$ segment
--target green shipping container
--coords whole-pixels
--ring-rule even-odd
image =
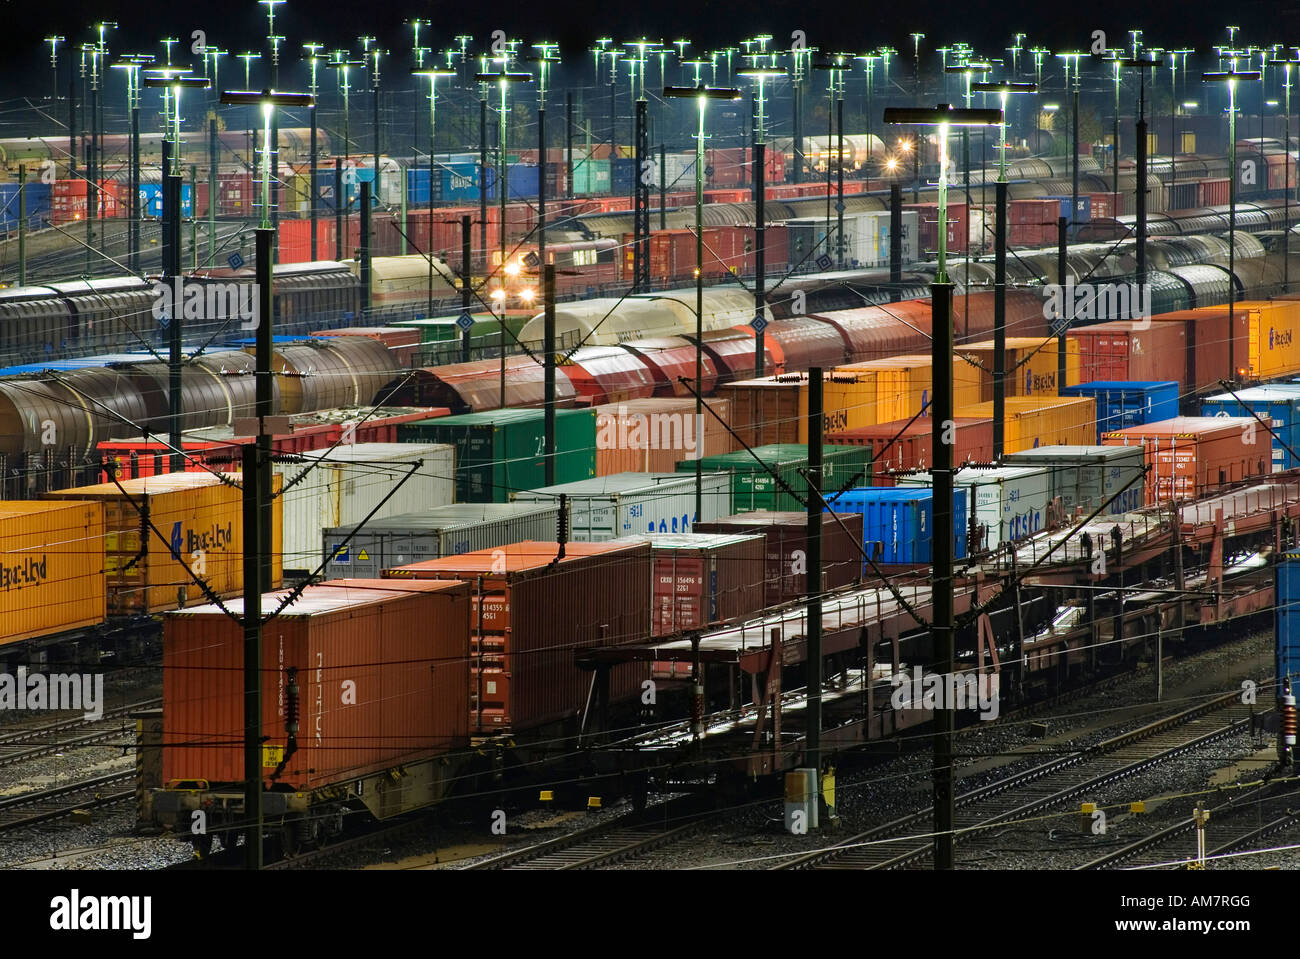
[[[449,341],[459,341],[463,333],[456,324],[459,314],[453,316],[431,317],[423,317],[391,321],[392,326],[415,328],[419,330],[422,344],[442,343]],[[471,312],[474,323],[470,330],[472,339],[478,339],[495,335],[499,336],[500,322],[494,315],[484,312]],[[516,334],[531,317],[527,316],[509,316],[507,320],[507,329]]]
[[[748,452],[742,451],[706,457],[701,464],[703,471],[732,473],[733,513],[756,510],[790,511],[806,509],[804,505],[779,486],[775,477]],[[872,450],[868,447],[825,445],[823,449],[823,472],[822,491],[827,498],[844,487],[871,485],[870,467]],[[808,467],[807,446],[800,444],[774,444],[754,448],[753,452],[796,493],[802,496],[808,487],[802,471]],[[695,460],[678,463],[678,472],[694,472]]]
[[[610,163],[609,159],[594,159],[574,157],[573,169],[574,193],[578,195],[597,194],[609,194],[612,185]]]
[[[461,415],[402,425],[398,429],[398,442],[453,444],[456,448],[456,501],[461,502],[509,502],[511,492],[538,488],[546,485],[544,455],[544,411],[527,409],[504,409]],[[595,477],[596,416],[593,410],[556,410],[556,484]]]

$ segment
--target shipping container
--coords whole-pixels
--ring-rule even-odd
[[[1145,459],[1139,447],[1090,446],[1047,446],[1005,455],[1003,462],[1009,465],[1044,467],[1049,470],[1051,499],[1058,499],[1067,516],[1073,516],[1077,508],[1081,508],[1085,517],[1104,507],[1102,515],[1118,515],[1145,506]]]
[[[263,778],[282,788],[304,791],[353,782],[363,776],[433,757],[468,745],[470,587],[464,583],[350,580],[306,587],[291,605],[279,610],[288,593],[269,593],[262,597],[262,616],[277,614],[262,630],[262,731]],[[167,746],[163,749],[163,780],[235,784],[244,780],[244,635],[241,623],[213,604],[168,614],[164,620],[163,707]],[[289,670],[295,669],[302,715],[296,744],[286,738]],[[242,599],[227,604],[236,616],[244,614]]]
[[[1266,386],[1240,389],[1233,394],[1226,393],[1207,397],[1201,404],[1201,415],[1205,417],[1248,417],[1257,416],[1261,419],[1260,428],[1270,430],[1272,439],[1272,470],[1276,472],[1300,466],[1300,404],[1300,384],[1276,384]]]
[[[1118,381],[1148,382],[1159,381],[1182,381],[1185,375],[1186,333],[1184,323],[1153,323],[1146,325],[1123,320],[1070,329],[1068,339],[1079,343],[1079,382]]]
[[[651,595],[651,553],[648,541],[631,544],[569,542],[561,559],[555,542],[527,541],[387,570],[384,578],[464,580],[471,583],[471,623],[470,717],[472,734],[521,733],[583,712],[592,684],[592,673],[577,668],[575,654],[592,649],[641,643],[649,640]],[[610,702],[617,702],[641,694],[641,681],[648,677],[647,663],[626,663],[609,669]]]
[[[1061,391],[1062,396],[1092,398],[1096,404],[1096,429],[1098,440],[1102,433],[1175,417],[1179,414],[1179,384],[1175,382],[1131,382],[1099,381],[1070,386]]]
[[[322,552],[327,563],[324,574],[328,579],[348,577],[379,577],[384,569],[494,547],[525,540],[551,541],[557,538],[558,507],[538,503],[482,504],[469,503],[447,505],[371,520],[364,524],[351,524],[323,530]]]
[[[148,614],[182,607],[204,595],[195,578],[200,576],[214,594],[222,598],[243,593],[243,552],[242,491],[235,478],[209,473],[180,472],[49,492],[43,498],[51,500],[88,500],[104,503],[104,566],[109,614]],[[279,478],[273,479],[271,572],[273,587],[282,580],[282,503]]]
[[[1187,393],[1209,390],[1217,393],[1220,379],[1235,380],[1244,377],[1250,355],[1250,312],[1234,308],[1234,318],[1230,327],[1227,307],[1218,309],[1201,308],[1154,314],[1151,318],[1153,324],[1178,324],[1184,331],[1185,357],[1184,372],[1177,377]]]
[[[933,558],[933,495],[931,490],[914,487],[885,489],[874,487],[848,489],[829,500],[829,507],[838,514],[857,513],[863,516],[863,548],[875,563],[911,565],[931,563]],[[954,558],[961,559],[967,555],[967,489],[955,486],[953,492]],[[864,558],[862,565],[863,575],[868,576],[869,565]]]
[[[361,522],[375,509],[374,517],[380,519],[425,508],[450,504],[454,498],[454,447],[446,444],[364,443],[305,452],[300,462],[274,464],[275,473],[284,479],[284,569],[313,572],[321,565],[321,530]]]
[[[806,417],[806,374],[792,373],[753,379],[739,380],[719,386],[716,391],[718,396],[727,400],[730,406],[729,424],[741,443],[751,447],[799,442],[801,417]]]
[[[1063,217],[1073,224],[1082,224],[1090,222],[1092,214],[1091,197],[1085,193],[1080,193],[1077,198],[1077,206],[1074,205],[1075,198],[1072,194],[1068,196],[1051,196],[1042,198],[1056,201],[1060,205],[1055,213],[1055,217]],[[1054,229],[1057,225],[1055,219],[1050,223]],[[1028,202],[1035,202],[1031,201],[1011,201],[1011,203]],[[1074,213],[1070,212],[1074,206]]]
[[[504,409],[481,413],[472,413],[399,427],[398,442],[452,444],[456,449],[456,502],[508,502],[511,492],[539,487],[545,483],[545,411],[538,409]],[[559,410],[555,411],[556,435],[555,479],[563,483],[596,476],[596,418],[593,410]]]
[[[1091,398],[1007,397],[1005,401],[1004,440],[1004,452],[1015,452],[1044,445],[1087,445],[1095,442],[1095,403]],[[994,405],[989,402],[956,409],[956,417],[992,418]]]
[[[929,417],[917,417],[826,434],[826,442],[831,444],[869,446],[872,450],[872,470],[875,480],[873,485],[887,487],[895,485],[893,474],[900,471],[925,470],[933,465],[933,420]],[[970,462],[991,462],[993,458],[993,418],[959,418],[953,419],[954,465]]]
[[[1276,599],[1276,616],[1275,620],[1276,640],[1276,660],[1275,675],[1279,683],[1285,679],[1291,679],[1293,693],[1300,677],[1300,552],[1282,553],[1278,558],[1275,577]]]
[[[1300,301],[1277,299],[1240,301],[1234,308],[1248,311],[1249,322],[1250,364],[1248,375],[1254,378],[1267,379],[1300,372]]]
[[[730,401],[720,398],[706,398],[702,422],[697,423],[694,399],[650,398],[594,407],[596,415],[596,476],[627,472],[672,473],[682,460],[728,453],[738,448],[737,442],[724,424],[730,423]]]
[[[1271,435],[1253,418],[1177,417],[1172,419],[1105,433],[1101,438],[1104,445],[1144,447],[1148,470],[1145,495],[1148,503],[1196,498],[1223,485],[1270,473],[1272,466]]]
[[[970,508],[968,544],[976,551],[996,550],[1004,543],[1023,539],[1045,528],[1051,491],[1050,470],[1040,467],[1009,466],[995,468],[965,467],[953,475],[954,489],[963,488],[967,490],[967,502]],[[930,489],[934,486],[932,476],[928,472],[897,476],[898,488],[917,486]]]
[[[52,184],[37,180],[27,182],[22,189],[24,195],[28,229],[40,229],[50,225],[52,213]],[[0,183],[0,231],[10,232],[18,230],[21,203],[19,184],[15,182]]]
[[[851,268],[879,268],[890,266],[890,213],[883,211],[844,213],[842,251],[845,266]],[[825,217],[785,220],[789,233],[789,247],[795,263],[813,264],[824,254],[838,263],[841,255],[841,245],[838,234],[840,219],[837,215],[829,219]],[[918,235],[924,236],[920,226],[921,215],[917,210],[905,208],[902,215],[902,264],[906,266],[916,262],[920,257],[917,246]]]
[[[577,542],[601,542],[633,534],[690,532],[697,521],[714,519],[731,514],[730,484],[724,476],[706,472],[703,479],[700,513],[696,513],[696,479],[677,473],[650,473],[628,472],[513,493],[515,503],[530,502],[558,505],[560,495],[567,496],[570,538]]]
[[[924,411],[929,405],[933,382],[932,358],[924,355],[902,355],[886,359],[879,359],[850,364],[838,368],[824,381],[824,407],[827,412],[826,432],[848,429],[914,416]],[[981,402],[983,390],[983,372],[958,354],[952,361],[953,405],[959,407]],[[800,438],[806,442],[806,427]]]
[[[106,614],[105,575],[105,511],[103,502],[70,500],[58,502],[36,501],[0,501],[0,643],[8,643],[102,624]]]
[[[764,575],[766,536],[752,534],[657,533],[648,536],[652,552],[652,609],[651,636],[661,637],[741,619],[764,608]]]
[[[773,444],[702,459],[701,467],[704,472],[721,472],[731,476],[732,511],[763,510],[783,511],[805,508],[808,483],[803,471],[808,468],[807,445]],[[823,451],[822,490],[826,496],[846,486],[867,482],[871,474],[871,451],[863,447],[825,445]],[[678,465],[678,473],[695,471],[695,462],[685,462]]]
[[[807,586],[806,565],[799,560],[807,555],[807,516],[806,512],[755,510],[697,524],[696,533],[723,534],[759,533],[765,537],[764,582],[764,606],[772,607],[805,599]],[[838,519],[825,512],[822,535],[822,593],[857,583],[862,576],[862,516],[855,513],[838,514]]]
[[[1004,353],[1004,396],[1058,395],[1058,376],[1059,364],[1057,338],[1007,337]],[[982,375],[981,402],[993,400],[993,376],[995,361],[994,345],[992,339],[958,346],[958,354],[969,358]],[[1066,385],[1079,383],[1079,345],[1077,340],[1066,339]]]
[[[938,247],[938,202],[926,202],[908,203],[904,202],[903,211],[914,211],[918,214],[917,231],[919,238],[917,253],[920,258],[927,258],[936,254]],[[955,203],[949,202],[946,208],[947,230],[946,250],[950,253],[960,253],[966,251],[966,242],[969,232],[969,221],[965,203]]]

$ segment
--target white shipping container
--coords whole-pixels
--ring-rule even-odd
[[[1116,515],[1140,508],[1145,505],[1145,484],[1142,477],[1145,465],[1142,447],[1080,445],[1042,446],[1007,455],[1003,460],[1007,464],[1047,467],[1051,474],[1053,498],[1059,496],[1069,515],[1079,506],[1087,516],[1113,496],[1114,500],[1106,508],[1105,515]]]
[[[327,561],[326,578],[378,578],[384,569],[524,541],[555,541],[557,534],[558,506],[539,503],[459,503],[370,521],[360,530],[357,523],[325,530],[323,538],[323,555]]]
[[[362,522],[397,484],[401,484],[373,518],[382,518],[448,504],[455,498],[454,446],[440,444],[367,443],[302,453],[303,463],[277,463],[274,470],[284,477],[283,512],[284,569],[314,571],[321,563],[322,530]],[[415,474],[403,482],[411,463],[423,462]],[[297,483],[292,482],[310,468]]]
[[[657,152],[653,152],[653,156],[655,171],[654,188],[658,189],[662,185],[667,192],[693,191],[695,187],[695,153],[668,153],[664,155],[662,164],[660,156]]]
[[[975,522],[984,529],[980,549],[997,549],[1004,542],[1022,539],[1043,529],[1051,493],[1049,469],[1021,466],[992,468],[963,467],[954,475],[954,485],[968,488],[968,502],[972,503]],[[897,476],[897,484],[933,488],[931,473],[922,472]]]
[[[696,522],[715,520],[731,514],[731,474],[705,472],[703,476],[701,516],[695,516],[695,476],[676,473],[622,473],[512,494],[513,502],[543,502],[557,505],[560,494],[567,494],[569,513],[569,539],[576,542],[604,542],[623,536],[647,533],[690,533]]]

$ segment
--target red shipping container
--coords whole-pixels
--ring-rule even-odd
[[[662,637],[742,618],[764,607],[764,564],[767,538],[761,535],[690,534],[659,534],[649,537],[652,549],[653,577],[652,637]]]
[[[263,639],[263,778],[293,790],[310,790],[344,782],[465,746],[468,740],[470,588],[464,583],[343,580],[309,587],[265,628]],[[206,780],[215,786],[243,780],[244,700],[243,626],[214,605],[167,613],[164,623],[164,718],[163,781]],[[296,752],[289,752],[285,728],[289,668],[296,668],[302,714]],[[273,614],[287,594],[278,591],[263,597],[263,614]],[[227,603],[243,613],[237,599]]]
[[[575,654],[585,650],[646,642],[650,628],[651,559],[648,541],[635,543],[568,543],[562,560],[556,543],[528,541],[414,564],[383,572],[385,578],[462,579],[474,583],[474,595],[487,604],[496,603],[503,614],[486,624],[471,619],[471,652],[475,669],[504,671],[494,685],[488,672],[477,672],[470,680],[471,731],[478,734],[517,733],[577,715],[586,704],[592,676],[575,665]],[[647,664],[627,663],[610,669],[610,698],[614,702],[639,695]]]
[[[825,437],[829,444],[870,446],[872,450],[872,468],[875,486],[895,486],[893,472],[929,469],[933,464],[933,420],[929,417],[919,417],[909,421],[905,420],[831,433]],[[955,429],[954,461],[958,465],[969,462],[984,463],[993,461],[993,420],[989,418],[973,418],[964,417],[954,419]]]
[[[1193,499],[1226,484],[1269,473],[1272,469],[1272,436],[1255,418],[1175,417],[1170,420],[1102,433],[1102,444],[1111,446],[1140,445],[1144,447],[1147,466],[1146,490],[1148,503],[1172,499]]]
[[[723,187],[740,186],[751,182],[752,178],[750,170],[750,150],[742,147],[708,149],[706,153],[706,165],[707,185],[711,187]]]
[[[1201,206],[1225,206],[1229,203],[1230,178],[1203,179],[1200,183],[1199,201]]]
[[[1088,194],[1091,203],[1090,212],[1092,219],[1112,218],[1123,214],[1123,193],[1116,193],[1107,192]]]
[[[307,219],[286,219],[279,220],[278,238],[279,250],[279,262],[286,264],[312,261],[311,248],[311,221]],[[317,260],[331,259],[334,255],[333,230],[335,221],[332,216],[317,218]]]
[[[1008,222],[1012,225],[1023,224],[1055,227],[1061,212],[1061,204],[1059,200],[1045,199],[1018,199],[1008,201]]]
[[[254,178],[251,172],[219,172],[217,178],[217,214],[225,216],[254,217],[254,203],[257,199]]]
[[[1153,324],[1169,323],[1181,325],[1184,331],[1186,361],[1183,375],[1178,379],[1185,392],[1221,392],[1220,380],[1235,380],[1238,375],[1232,368],[1232,360],[1236,356],[1239,366],[1247,366],[1249,355],[1249,335],[1250,315],[1248,311],[1235,311],[1235,345],[1230,350],[1229,321],[1228,311],[1221,309],[1197,309],[1157,314],[1151,317]]]
[[[1134,321],[1114,321],[1070,330],[1069,337],[1079,342],[1080,382],[1111,381],[1184,381],[1186,374],[1186,331],[1184,323],[1152,322],[1143,330]]]
[[[770,607],[805,599],[807,574],[800,571],[799,557],[807,552],[807,513],[790,511],[751,511],[705,523],[695,523],[695,532],[717,534],[762,533],[766,539],[764,567],[764,605]],[[859,513],[842,513],[835,517],[824,513],[822,541],[822,591],[845,587],[860,580],[862,571],[863,516]]]
[[[903,203],[903,210],[913,210],[918,212],[918,231],[920,235],[920,244],[919,255],[930,255],[938,250],[937,202],[923,202],[921,203]],[[965,202],[955,203],[950,202],[946,208],[947,220],[947,239],[946,248],[948,252],[965,252],[968,232],[968,220]]]

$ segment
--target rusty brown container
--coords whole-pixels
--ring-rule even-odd
[[[806,374],[793,373],[732,382],[718,386],[717,395],[731,402],[731,426],[741,441],[751,447],[783,443],[798,443],[801,411],[801,393],[807,381]],[[806,417],[806,398],[802,413]]]
[[[673,473],[679,461],[700,455],[707,456],[732,452],[739,448],[734,438],[722,424],[730,422],[730,402],[720,398],[706,399],[702,427],[697,426],[695,416],[696,401],[692,398],[656,397],[596,406],[596,477],[625,472]]]
[[[104,564],[109,614],[155,613],[206,600],[196,578],[201,578],[217,597],[241,595],[243,588],[243,546],[242,491],[236,484],[239,476],[221,477],[213,473],[179,472],[108,483],[49,492],[43,496],[48,500],[88,500],[102,503],[105,513]],[[281,498],[273,498],[272,583],[278,587],[282,578]],[[280,490],[281,477],[274,477],[273,491]]]
[[[650,534],[653,562],[652,636],[663,637],[743,618],[764,607],[766,537],[760,534]]]
[[[695,532],[720,534],[761,533],[766,537],[764,580],[765,607],[804,599],[806,587],[807,517],[805,513],[793,511],[753,511],[694,525]],[[828,514],[824,514],[822,543],[823,589],[830,590],[854,583],[860,578],[862,567],[863,516],[859,513],[843,513],[838,516],[842,527]]]
[[[321,788],[457,749],[467,743],[469,586],[455,582],[344,580],[306,588],[298,600],[265,625],[263,635],[263,781],[303,791]],[[240,623],[212,605],[167,614],[164,625],[164,783],[201,779],[213,784],[240,782],[243,778],[243,632]],[[296,669],[301,723],[293,752],[286,731],[290,668]],[[288,593],[278,592],[263,596],[263,615],[274,613]],[[243,602],[231,601],[230,610],[242,616]]]
[[[578,715],[586,706],[593,675],[578,668],[574,656],[582,650],[647,642],[650,630],[651,554],[649,543],[567,543],[565,557],[557,562],[556,543],[530,541],[442,558],[384,571],[385,579],[461,579],[471,584],[470,731],[480,735],[525,731]],[[630,663],[610,669],[610,701],[628,699],[640,692],[640,681],[648,676],[647,663]]]

